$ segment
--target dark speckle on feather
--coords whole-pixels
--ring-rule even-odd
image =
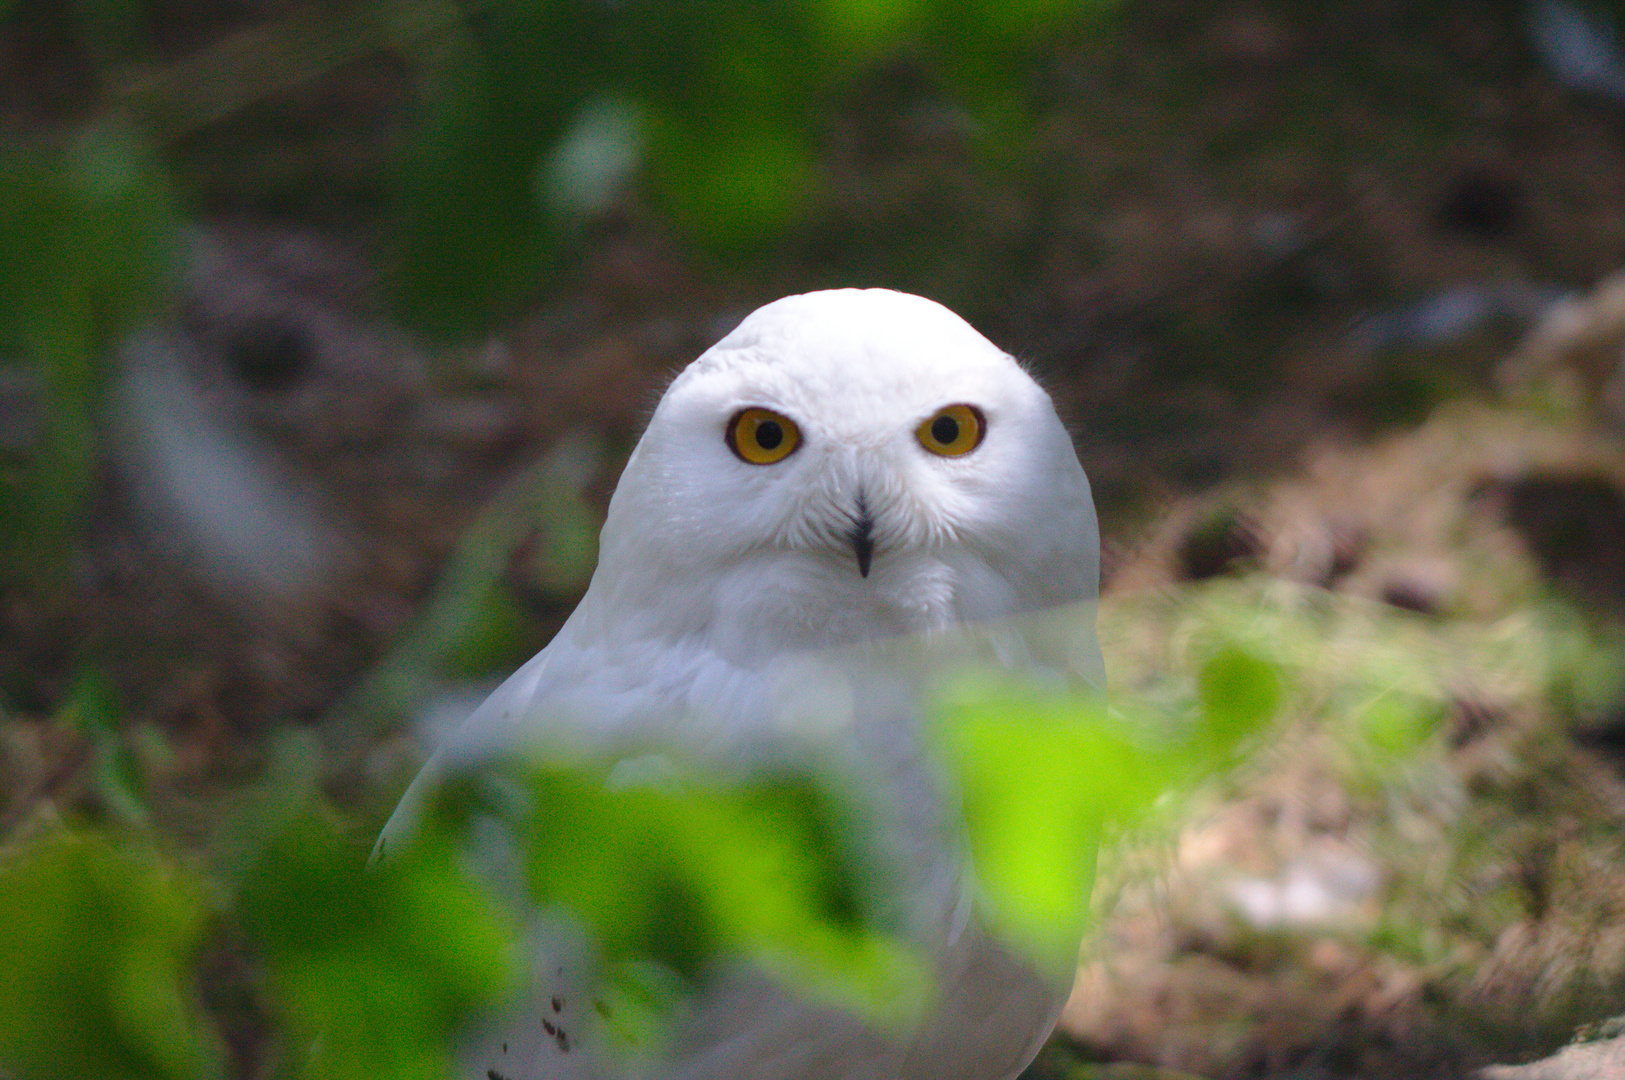
[[[544,1018],[542,1022],[542,1026],[547,1035],[553,1039],[561,1053],[568,1053],[570,1049],[570,1040],[567,1032],[549,1020]]]

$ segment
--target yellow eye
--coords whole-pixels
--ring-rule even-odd
[[[963,404],[956,404],[944,407],[922,422],[916,430],[917,438],[923,447],[934,454],[946,457],[958,457],[969,453],[979,445],[985,433],[985,419],[981,411],[974,406]]]
[[[753,465],[769,465],[783,460],[799,447],[801,440],[799,429],[793,421],[783,415],[763,408],[751,407],[742,410],[734,416],[727,426],[725,437],[728,447],[742,460]]]

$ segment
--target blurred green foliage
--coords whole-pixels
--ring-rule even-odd
[[[1625,698],[1625,666],[1619,659],[1625,652],[1625,627],[1589,615],[1572,605],[1553,598],[1544,602],[1538,615],[1549,628],[1553,645],[1550,656],[1551,671],[1546,693],[1560,714],[1590,722],[1605,716]]]
[[[203,1022],[190,987],[192,964],[208,915],[199,883],[147,850],[125,848],[109,836],[64,832],[19,845],[0,862],[0,972],[0,1064],[24,1078],[124,1077],[157,1080],[194,1080],[221,1075],[222,1052],[216,1034]]]
[[[568,907],[590,929],[602,964],[595,993],[611,1031],[646,1049],[658,1041],[664,1020],[714,957],[743,957],[802,994],[855,1011],[880,1027],[905,1027],[930,997],[929,975],[912,947],[869,921],[863,899],[875,853],[865,850],[863,811],[847,791],[809,779],[722,780],[659,757],[599,765],[515,765],[442,792],[405,843],[367,869],[364,842],[372,830],[338,815],[315,791],[321,751],[313,736],[285,739],[261,787],[223,818],[207,859],[168,857],[155,834],[115,823],[98,832],[44,825],[0,852],[0,964],[23,975],[0,983],[0,1066],[25,1079],[90,1075],[208,1079],[233,1074],[223,1051],[228,1020],[197,991],[208,956],[236,949],[260,975],[241,989],[272,1024],[277,1075],[329,1079],[449,1076],[451,1039],[459,1024],[515,985],[519,913],[468,868],[493,811],[520,836],[529,905]],[[966,840],[992,933],[1058,971],[1074,961],[1101,837],[1144,816],[1168,788],[1191,784],[1232,759],[1239,742],[1266,721],[1278,693],[1276,669],[1246,651],[1228,647],[1206,662],[1199,694],[1175,708],[1122,714],[1093,694],[1058,694],[972,681],[957,687],[942,704],[936,729],[966,815]],[[93,728],[117,709],[91,680],[70,708]]]
[[[625,1003],[644,995],[651,970],[675,975],[654,985],[691,986],[709,959],[724,955],[742,956],[800,992],[856,1011],[879,1026],[897,1028],[916,1015],[925,991],[923,971],[909,950],[866,925],[860,916],[844,811],[830,793],[798,781],[720,787],[665,763],[657,776],[632,785],[596,770],[545,768],[530,770],[525,786],[536,816],[528,834],[528,869],[533,895],[541,906],[564,905],[592,927],[618,1007],[616,1023],[636,1042],[641,1034],[625,1015]]]
[[[104,93],[82,125],[0,153],[0,367],[19,361],[37,375],[41,431],[19,461],[0,463],[0,535],[5,567],[31,577],[61,566],[96,469],[99,400],[119,338],[161,305],[176,266],[181,216],[173,178],[181,140],[348,63],[383,51],[411,68],[414,112],[376,189],[388,192],[375,221],[390,250],[389,278],[397,316],[411,328],[444,337],[476,333],[567,266],[586,225],[633,187],[693,243],[720,253],[768,247],[819,205],[821,139],[840,92],[885,62],[906,62],[970,121],[966,126],[989,162],[1013,161],[1027,129],[1035,47],[1062,27],[1092,18],[1116,0],[951,3],[946,0],[691,1],[491,0],[452,6],[429,0],[361,0],[298,11],[255,27],[252,47],[227,39],[163,66],[148,37],[162,10],[142,0],[86,0],[69,6],[72,23]],[[22,19],[25,13],[6,5],[0,19]]]
[[[241,883],[235,913],[245,937],[264,962],[271,1006],[280,1024],[289,1074],[311,1080],[369,1077],[431,1077],[448,1075],[450,1037],[460,1019],[507,988],[515,973],[514,930],[493,900],[473,885],[449,836],[431,828],[412,849],[368,872],[364,871],[367,846],[328,814],[313,809],[297,816],[260,854]]]
[[[1274,665],[1233,644],[1220,650],[1201,667],[1199,699],[1178,713],[1162,713],[1121,702],[1114,709],[1098,694],[1037,695],[1015,686],[971,684],[959,687],[946,704],[939,732],[963,799],[968,845],[996,932],[1026,954],[1063,971],[1075,963],[1077,941],[1094,881],[1096,853],[1106,831],[1134,826],[1170,790],[1190,786],[1231,761],[1243,739],[1259,731],[1280,702],[1279,673]]]
[[[209,951],[244,942],[265,978],[251,990],[277,1025],[280,1075],[311,1078],[420,1078],[450,1075],[450,1039],[456,1024],[503,989],[514,972],[514,931],[494,901],[474,887],[450,842],[431,830],[411,852],[372,872],[365,870],[366,847],[335,815],[313,804],[277,829],[254,855],[240,880],[191,867],[156,850],[151,836],[53,827],[0,851],[0,967],[0,1066],[23,1080],[87,1077],[202,1080],[230,1075],[219,1018],[204,1011],[198,983]]]
[[[17,468],[0,468],[0,550],[6,567],[35,573],[61,568],[81,503],[95,474],[97,412],[117,341],[160,297],[174,270],[177,220],[174,201],[160,160],[136,133],[112,124],[96,124],[79,131],[58,154],[38,148],[0,148],[0,327],[0,362],[16,362],[35,376],[40,405],[37,445]]]
[[[150,810],[147,805],[142,772],[135,760],[122,726],[123,712],[114,689],[103,673],[92,668],[82,672],[56,716],[57,723],[74,729],[88,744],[91,760],[92,791],[99,810],[108,822],[134,828],[148,828],[152,823]]]
[[[465,875],[460,846],[471,808],[522,805],[536,826],[525,850],[530,891],[582,913],[604,950],[596,991],[613,1031],[646,1048],[709,957],[744,954],[801,989],[864,1012],[878,1023],[898,1022],[930,988],[908,948],[863,920],[858,875],[873,870],[851,852],[853,811],[837,793],[799,782],[728,786],[715,777],[667,770],[548,769],[512,772],[471,805],[451,797],[408,847],[368,874],[360,842],[371,830],[345,822],[313,796],[321,751],[310,738],[304,768],[285,765],[265,783],[267,800],[229,816],[261,820],[261,830],[198,863],[154,853],[155,840],[110,812],[105,832],[37,832],[0,853],[0,916],[19,933],[0,936],[0,969],[25,973],[0,986],[0,1066],[19,1075],[221,1076],[220,1033],[233,1031],[213,995],[197,995],[200,968],[221,948],[244,950],[258,976],[245,991],[274,1025],[270,1042],[282,1073],[338,1077],[444,1074],[447,1041],[458,1020],[507,986],[514,959],[513,914]],[[945,695],[937,731],[966,814],[965,836],[991,932],[1049,965],[1066,965],[1094,883],[1096,847],[1115,832],[1167,812],[1164,794],[1226,767],[1279,708],[1324,732],[1345,784],[1377,801],[1440,798],[1445,730],[1439,656],[1537,688],[1584,682],[1595,665],[1591,646],[1554,647],[1583,628],[1521,616],[1491,626],[1437,625],[1366,603],[1327,604],[1325,593],[1252,578],[1211,582],[1176,599],[1145,595],[1107,613],[1109,633],[1144,632],[1157,650],[1148,670],[1115,669],[1131,690],[1115,702],[974,680]],[[1515,878],[1486,896],[1475,888],[1436,888],[1438,852],[1422,851],[1428,893],[1391,895],[1368,946],[1403,962],[1442,964],[1468,931],[1484,939],[1520,915]],[[1505,860],[1504,840],[1470,815],[1451,814],[1441,829],[1484,846],[1451,858]],[[63,714],[89,733],[116,715],[116,704],[89,679]],[[139,981],[147,1008],[134,1014],[122,988]],[[360,1049],[383,1043],[393,1056],[362,1058]],[[72,1044],[73,1056],[41,1050]]]
[[[457,334],[509,304],[551,269],[588,212],[639,172],[646,197],[694,243],[721,251],[764,247],[806,216],[820,192],[819,135],[835,96],[859,72],[886,58],[908,58],[973,118],[994,159],[1025,132],[1032,47],[1057,26],[1107,7],[1110,0],[1039,0],[1018,4],[959,4],[936,0],[829,0],[610,4],[594,0],[499,0],[481,6],[463,22],[432,83],[422,125],[396,170],[394,223],[399,255],[398,295],[403,316],[428,331]]]

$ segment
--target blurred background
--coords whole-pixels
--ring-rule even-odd
[[[1094,486],[1104,533],[1103,643],[1115,692],[1172,702],[1190,697],[1201,641],[1242,636],[1286,672],[1280,734],[1183,816],[1105,861],[1078,993],[1033,1076],[1071,1077],[1133,1061],[1213,1078],[1446,1075],[1542,1056],[1625,1009],[1625,636],[1625,365],[1625,51],[1614,27],[1625,6],[1601,0],[1292,3],[1240,0],[808,0],[792,3],[626,0],[0,0],[0,846],[68,819],[130,830],[178,858],[205,845],[244,789],[293,774],[366,830],[379,822],[441,729],[549,638],[587,582],[607,494],[665,380],[762,302],[814,288],[883,285],[937,298],[1025,362],[1054,395]],[[238,1075],[264,1075],[264,1016],[231,1010],[232,988],[253,982],[223,945],[204,978]]]

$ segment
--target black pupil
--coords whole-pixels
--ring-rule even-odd
[[[756,426],[754,435],[756,443],[761,449],[771,451],[780,446],[784,438],[784,433],[780,424],[773,420],[764,420]]]
[[[950,445],[959,437],[960,431],[959,423],[950,416],[944,415],[936,418],[933,422],[930,429],[933,438],[943,445]]]

